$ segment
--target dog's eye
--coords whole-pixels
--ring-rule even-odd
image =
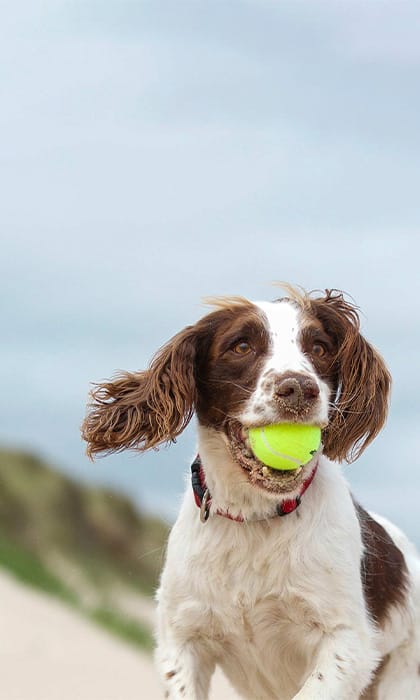
[[[250,345],[247,341],[243,340],[234,345],[231,349],[236,354],[242,356],[248,355],[252,350],[252,349]]]
[[[311,353],[318,358],[320,358],[324,357],[327,352],[327,348],[324,343],[319,342],[315,342],[312,346],[312,348]]]

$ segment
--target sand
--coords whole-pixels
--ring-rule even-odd
[[[0,570],[0,697],[4,700],[161,700],[163,696],[151,658],[112,636],[82,617],[78,613],[56,600],[21,584],[4,572]],[[219,700],[237,700],[238,696],[234,693],[221,673],[217,673],[213,682],[211,698]]]

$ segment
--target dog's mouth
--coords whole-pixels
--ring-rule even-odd
[[[266,465],[255,456],[252,451],[249,439],[248,429],[238,421],[232,420],[226,424],[225,430],[231,455],[235,461],[247,473],[249,481],[253,484],[275,494],[282,493],[288,493],[296,490],[309,474],[312,468],[312,461],[306,465],[300,466],[296,469],[292,470],[284,470],[274,469]]]

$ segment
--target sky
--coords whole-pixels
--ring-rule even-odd
[[[195,444],[193,424],[172,448],[145,455],[120,455],[89,463],[79,436],[90,383],[112,376],[118,369],[143,369],[161,344],[206,312],[202,297],[235,293],[255,300],[278,297],[272,281],[283,280],[311,289],[344,289],[361,308],[363,333],[383,354],[393,374],[393,399],[387,427],[355,465],[344,468],[358,499],[365,505],[392,518],[418,540],[420,459],[417,447],[419,378],[420,137],[419,42],[420,7],[417,2],[292,0],[279,3],[266,0],[148,2],[120,0],[19,0],[0,4],[0,188],[0,303],[4,341],[0,345],[0,443],[35,451],[66,472],[86,481],[111,485],[129,494],[139,505],[173,519]]]

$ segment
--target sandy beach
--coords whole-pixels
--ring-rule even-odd
[[[159,700],[163,697],[151,658],[137,651],[83,618],[75,611],[56,600],[21,584],[5,572],[0,571],[0,620],[1,698],[5,700]],[[238,698],[220,672],[214,678],[211,696],[212,700],[234,700]]]

